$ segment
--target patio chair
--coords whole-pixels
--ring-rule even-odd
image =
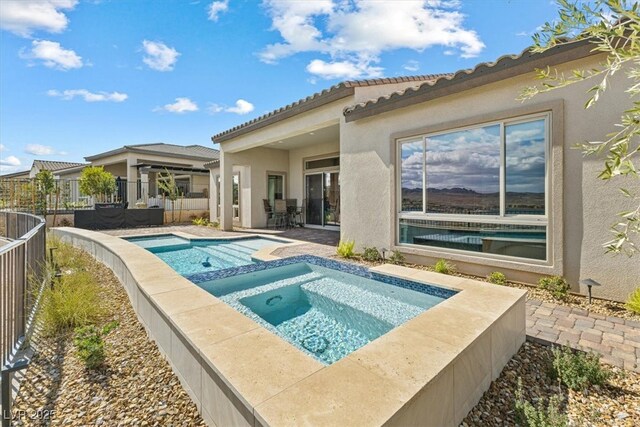
[[[276,228],[280,225],[284,228],[288,228],[288,214],[286,200],[280,199],[276,199],[275,202],[275,210],[274,210],[276,222]]]
[[[297,204],[297,199],[286,199],[287,208],[289,224],[291,227],[295,227],[298,225],[302,225],[302,221],[301,214],[302,211]]]
[[[275,213],[270,204],[268,199],[263,199],[263,203],[265,212],[267,216],[267,223],[266,225],[268,229],[270,223],[271,221],[274,227],[275,228],[277,224]]]

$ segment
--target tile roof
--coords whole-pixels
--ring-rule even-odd
[[[153,154],[165,155],[172,157],[193,158],[207,160],[219,157],[219,151],[215,149],[199,145],[193,145],[185,146],[173,144],[159,143],[153,143],[149,144],[144,144],[128,145],[109,151],[86,157],[84,158],[89,161],[126,152],[146,153]]]
[[[421,75],[345,81],[280,108],[249,121],[219,133],[215,135],[211,138],[215,143],[230,139],[263,127],[275,122],[310,110],[345,97],[353,95],[356,87],[363,87],[412,82],[423,82],[437,79],[445,75],[443,74],[433,74],[429,75]]]
[[[505,55],[492,62],[484,62],[477,65],[472,69],[461,70],[451,74],[441,76],[436,79],[351,106],[345,108],[343,113],[347,122],[356,120],[444,96],[464,90],[488,84],[521,74],[533,71],[537,68],[542,68],[597,54],[589,40],[581,40],[555,46],[542,53],[534,53],[529,47],[516,55]]]
[[[73,162],[56,161],[42,160],[33,160],[33,166],[35,166],[40,170],[57,171],[63,169],[85,165],[83,163]]]

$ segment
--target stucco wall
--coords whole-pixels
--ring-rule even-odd
[[[515,100],[520,90],[532,81],[534,75],[524,75],[450,96],[349,123],[341,122],[341,168],[342,238],[354,239],[360,249],[363,245],[388,248],[395,243],[394,197],[395,179],[393,134],[448,122],[501,112],[552,101],[561,102],[564,108],[562,134],[564,140],[563,165],[555,165],[554,174],[562,174],[563,184],[561,189],[550,194],[553,199],[561,198],[564,203],[562,224],[556,224],[550,232],[564,237],[563,250],[555,254],[554,265],[546,269],[541,267],[522,268],[519,264],[471,256],[447,254],[446,258],[453,259],[461,270],[481,274],[496,270],[506,271],[508,277],[533,282],[539,274],[557,272],[566,276],[575,291],[579,291],[578,280],[590,277],[606,285],[595,290],[595,295],[624,299],[632,289],[640,284],[640,263],[638,259],[605,255],[601,245],[609,238],[609,226],[615,219],[615,213],[629,208],[629,202],[616,194],[618,183],[606,183],[596,178],[603,162],[594,158],[584,160],[580,151],[571,148],[574,144],[587,140],[601,139],[614,128],[612,124],[617,122],[623,109],[631,105],[624,91],[623,76],[620,72],[611,83],[609,91],[596,106],[586,111],[583,107],[587,98],[586,92],[594,82],[578,84],[540,96],[524,103]],[[431,257],[415,256],[411,260],[432,263],[438,253],[430,253]],[[594,63],[592,58],[567,64],[567,68]],[[530,273],[517,273],[524,269]]]

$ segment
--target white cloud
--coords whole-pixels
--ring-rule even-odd
[[[465,16],[459,11],[460,2],[433,0],[411,0],[390,2],[358,0],[348,2],[335,0],[297,1],[265,0],[264,4],[272,22],[272,29],[279,32],[283,42],[267,45],[259,54],[260,59],[267,63],[274,63],[282,58],[302,52],[313,52],[330,56],[330,61],[311,62],[307,68],[311,74],[315,70],[320,72],[319,76],[326,78],[336,78],[346,73],[352,77],[375,77],[383,71],[381,67],[371,65],[379,63],[381,53],[398,49],[410,49],[419,51],[436,46],[441,46],[453,51],[466,58],[478,55],[485,46],[475,31],[465,28],[464,23]],[[334,68],[340,68],[342,72],[326,72],[329,64]],[[347,70],[347,63],[354,66]]]
[[[194,112],[199,110],[197,104],[188,98],[184,97],[178,97],[173,104],[167,104],[162,107],[158,107],[153,110],[156,111],[166,111],[172,113],[181,114],[189,112]]]
[[[356,63],[348,61],[344,61],[326,62],[319,59],[312,60],[307,66],[306,69],[311,74],[327,79],[353,79],[365,75],[369,77],[381,77],[383,69],[380,67],[371,66],[366,63]]]
[[[102,91],[98,92],[91,92],[85,89],[75,89],[71,90],[63,90],[65,91],[51,90],[47,91],[47,96],[59,97],[65,100],[71,100],[77,97],[81,97],[87,102],[123,102],[128,98],[128,94],[117,92],[111,92],[111,93]]]
[[[6,157],[0,158],[0,165],[16,167],[21,165],[21,161],[16,157],[12,155]]]
[[[72,10],[78,2],[77,0],[1,0],[0,15],[0,29],[6,30],[23,37],[30,37],[33,32],[39,30],[55,33],[59,33],[65,30],[68,24],[68,17],[62,12]]]
[[[219,15],[227,11],[228,7],[229,0],[223,0],[221,1],[214,1],[209,5],[208,10],[208,19],[215,22],[218,21]]]
[[[210,104],[207,110],[211,114],[215,114],[221,112],[225,112],[232,113],[240,115],[244,115],[252,112],[255,108],[253,104],[243,99],[238,99],[233,107],[228,107],[222,106],[218,104]]]
[[[161,42],[156,42],[145,40],[143,42],[143,48],[145,55],[142,61],[152,69],[159,71],[172,71],[177,60],[181,54],[173,48]]]
[[[415,60],[408,60],[403,66],[404,69],[411,72],[415,72],[419,70],[420,66],[419,62]]]
[[[40,156],[50,155],[55,153],[55,151],[52,146],[48,146],[37,144],[27,144],[25,147],[24,151],[29,154]]]
[[[65,71],[72,69],[80,68],[84,65],[81,57],[72,50],[65,49],[57,42],[45,40],[33,40],[31,51],[21,50],[19,56],[30,61],[39,60],[47,67]]]
[[[7,151],[7,147],[3,144],[0,143],[0,152]]]

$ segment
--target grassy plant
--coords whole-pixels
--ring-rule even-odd
[[[441,259],[436,262],[434,266],[434,270],[439,273],[446,274],[453,274],[456,270],[456,268],[454,264],[447,261],[443,259]]]
[[[41,316],[45,330],[48,334],[53,335],[75,327],[84,326],[95,322],[103,316],[105,311],[100,300],[99,289],[91,274],[85,271],[77,271],[71,274],[64,275],[55,281],[55,286],[46,288],[43,295]]]
[[[101,328],[92,325],[76,328],[75,332],[74,343],[76,346],[78,355],[88,369],[95,369],[103,365],[105,358],[105,347],[104,338],[107,334],[118,326],[118,322],[111,322]]]
[[[635,291],[631,293],[628,299],[625,304],[625,306],[628,310],[633,312],[637,314],[640,314],[640,287],[638,287]]]
[[[60,268],[64,270],[81,271],[86,270],[92,258],[85,252],[76,248],[71,245],[56,238],[47,238],[47,248],[57,248],[54,252],[54,258],[56,265],[60,266]]]
[[[349,240],[343,241],[341,240],[338,245],[337,249],[337,253],[340,257],[345,258],[350,258],[354,257],[355,253],[354,249],[355,247],[355,241],[351,240],[350,242]]]
[[[572,390],[581,390],[590,385],[601,385],[605,383],[610,376],[610,371],[600,365],[600,356],[592,352],[587,353],[579,351],[575,351],[568,347],[554,348],[551,349],[553,356],[550,373],[552,378],[558,380]]]
[[[203,217],[197,217],[191,220],[193,225],[202,226],[208,226],[210,222],[209,221],[209,220]]]
[[[524,399],[521,378],[519,378],[516,393],[515,408],[516,424],[527,427],[564,427],[568,425],[568,417],[564,414],[562,414],[560,409],[561,397],[558,395],[550,396],[547,406],[542,398],[539,400],[536,407]]]
[[[497,271],[493,272],[488,276],[487,275],[487,280],[491,283],[499,285],[505,285],[507,282],[506,276],[502,272]]]
[[[405,259],[405,257],[400,251],[396,250],[394,250],[388,259],[388,261],[392,264],[400,264],[404,263]]]
[[[551,294],[554,299],[561,300],[566,300],[568,297],[568,293],[570,286],[564,278],[560,276],[553,276],[549,277],[544,277],[539,280],[539,287],[547,291]]]
[[[374,262],[378,261],[382,258],[380,253],[377,248],[373,247],[365,247],[362,256],[363,259],[367,261]]]

